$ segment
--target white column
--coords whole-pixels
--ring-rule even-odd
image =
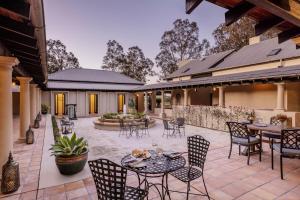
[[[13,57],[0,56],[0,166],[1,166],[6,162],[10,151],[12,151],[13,147],[13,121],[12,100],[12,67],[18,64],[19,62],[17,58]],[[0,172],[2,171],[2,167],[1,167]]]
[[[26,135],[26,131],[28,130],[30,123],[30,88],[29,86],[32,79],[31,77],[17,77],[17,78],[20,82],[20,121],[19,119],[20,128],[19,139],[21,140],[25,140]]]
[[[225,107],[225,103],[224,92],[224,87],[222,86],[220,87],[218,87],[219,93],[219,97],[218,101],[219,99],[219,104],[217,104],[221,107]]]
[[[32,126],[34,123],[34,121],[36,117],[37,113],[36,112],[36,88],[37,84],[30,84],[30,95],[31,93],[30,100],[30,119]]]
[[[146,92],[144,92],[144,113],[147,114],[148,112],[148,93]]]
[[[284,110],[284,101],[285,83],[281,82],[283,83],[276,83],[277,87],[277,103],[276,110]]]
[[[188,105],[188,89],[183,89],[184,93],[184,98],[183,105],[184,107]]]
[[[160,117],[163,118],[165,117],[164,106],[164,92],[162,89],[161,94],[161,108]]]

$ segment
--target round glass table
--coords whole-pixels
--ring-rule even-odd
[[[127,161],[133,158],[132,157],[131,155],[127,155],[121,159],[121,165],[127,169],[134,172],[138,174],[139,184],[140,186],[144,183],[148,182],[149,186],[149,188],[151,187],[155,187],[155,188],[158,192],[161,198],[161,199],[165,199],[166,195],[168,195],[169,199],[171,199],[168,187],[168,173],[175,171],[185,166],[186,162],[185,158],[181,155],[178,156],[174,158],[171,158],[167,156],[162,155],[158,155],[155,151],[151,150],[149,151],[151,157],[140,162],[141,163],[143,163],[142,167],[132,167]],[[147,178],[159,178],[157,177],[161,177],[161,183],[152,183],[147,180]],[[144,178],[141,182],[140,176],[144,177]],[[158,188],[161,187],[161,189]]]

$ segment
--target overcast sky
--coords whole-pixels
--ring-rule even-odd
[[[125,50],[132,46],[136,45],[140,47],[146,56],[153,60],[159,51],[159,42],[164,31],[171,29],[174,21],[179,18],[185,19],[187,18],[192,21],[196,21],[199,27],[200,40],[206,38],[213,43],[212,32],[220,23],[224,22],[224,9],[205,1],[189,15],[185,14],[185,0],[44,0],[46,27],[47,39],[59,39],[66,45],[68,51],[72,51],[79,60],[81,67],[88,68],[100,69],[102,64],[102,59],[106,52],[106,44],[108,40],[116,40],[123,46]],[[153,77],[150,82],[153,82]]]

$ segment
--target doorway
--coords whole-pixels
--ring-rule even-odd
[[[89,94],[89,114],[97,114],[98,112],[98,95],[96,94]]]
[[[123,94],[119,94],[118,97],[118,113],[119,113],[122,112],[120,113],[124,112],[123,107],[125,103],[125,95]]]
[[[55,94],[55,115],[59,115],[60,116],[65,114],[65,94],[63,93],[59,93]]]

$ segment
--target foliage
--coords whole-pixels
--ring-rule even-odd
[[[118,119],[119,118],[118,115],[120,114],[116,113],[106,113],[104,114],[103,114],[102,118],[105,119]]]
[[[161,75],[164,77],[178,69],[178,62],[185,60],[201,58],[206,52],[210,46],[208,40],[205,39],[201,42],[199,42],[199,29],[196,22],[191,22],[187,19],[183,20],[178,18],[173,24],[174,25],[172,29],[164,32],[159,45],[160,46],[160,50],[159,54],[155,57],[157,67],[161,68]]]
[[[77,156],[87,152],[88,148],[88,144],[86,140],[85,141],[83,137],[78,138],[74,132],[70,139],[68,136],[60,136],[58,139],[57,143],[53,145],[52,146],[50,149],[52,151],[52,155],[59,156]]]
[[[124,52],[123,48],[117,41],[113,40],[109,40],[107,44],[107,50],[106,54],[103,59],[103,64],[102,68],[110,70],[119,72],[139,81],[146,82],[146,76],[152,76],[156,74],[153,70],[154,63],[148,58],[146,58],[142,50],[137,46],[130,47],[126,53]]]
[[[54,141],[57,142],[57,141],[60,136],[59,130],[55,116],[53,116],[51,117],[53,130]]]
[[[215,42],[215,46],[210,49],[210,53],[216,53],[234,49],[238,50],[244,46],[248,45],[249,39],[250,38],[255,36],[255,31],[254,27],[255,25],[255,21],[246,17],[241,18],[241,19],[234,23],[229,26],[227,26],[223,23],[218,26],[213,32],[212,34],[214,38]],[[274,30],[270,30],[261,36],[261,39],[265,39],[275,37],[277,32]]]
[[[47,114],[48,113],[50,108],[49,107],[48,105],[44,104],[42,104],[41,107],[41,111],[43,114]]]
[[[48,69],[48,73],[52,73],[63,70],[67,69],[76,68],[80,68],[79,62],[78,60],[72,52],[67,52],[66,47],[60,40],[56,40],[50,39],[48,40],[47,41],[47,53]]]

